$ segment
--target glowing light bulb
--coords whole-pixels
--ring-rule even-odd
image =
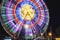
[[[32,32],[31,34],[30,32],[30,36],[33,36]]]
[[[24,28],[27,29],[29,28],[29,25],[24,25]]]

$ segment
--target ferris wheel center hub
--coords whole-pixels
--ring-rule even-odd
[[[33,9],[31,5],[25,4],[20,8],[20,14],[22,18],[22,19],[27,20],[32,20],[34,17],[35,10]]]

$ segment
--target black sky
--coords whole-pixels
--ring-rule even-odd
[[[48,30],[48,32],[51,26],[52,28],[52,30],[53,34],[57,36],[56,34],[56,30],[60,25],[60,6],[58,5],[60,5],[58,0],[44,0],[49,10],[50,20],[49,24],[48,28],[49,26]],[[2,38],[4,35],[8,35],[4,30],[1,25],[0,23],[0,37],[2,34]],[[1,2],[1,0],[0,0],[0,4]]]
[[[57,29],[60,25],[60,10],[59,1],[57,0],[45,0],[46,3],[48,7],[50,16],[50,22],[49,27],[52,27],[52,31],[55,37],[56,35],[57,37],[56,32]],[[59,36],[60,36],[60,35],[59,34]]]

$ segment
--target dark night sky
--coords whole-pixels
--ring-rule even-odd
[[[44,0],[49,10],[49,14],[50,14],[50,22],[49,22],[49,28],[48,29],[51,27],[52,27],[52,32],[53,32],[53,34],[57,36],[55,32],[56,32],[56,30],[60,26],[60,12],[59,11],[60,11],[59,1],[56,0]],[[4,30],[2,27],[0,23],[0,35],[4,36],[4,35],[9,35]],[[1,1],[1,0],[0,0]],[[0,3],[1,3],[1,2]],[[48,31],[49,31],[49,30]]]
[[[52,27],[52,31],[55,37],[56,35],[57,37],[56,32],[57,29],[60,25],[60,17],[59,19],[60,15],[60,11],[59,13],[60,9],[59,11],[60,7],[59,9],[60,5],[59,7],[59,1],[55,0],[45,0],[46,3],[49,9],[50,19],[49,28]],[[60,35],[59,34],[59,36],[60,36]]]

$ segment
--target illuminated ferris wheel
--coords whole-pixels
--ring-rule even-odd
[[[44,34],[48,26],[49,20],[49,13],[47,8],[43,0],[3,0],[1,8],[1,15],[0,16],[1,16],[0,20],[1,18],[1,23],[4,29],[11,37],[16,38],[20,36],[18,35],[22,35],[25,39],[32,39],[36,37],[36,35],[41,34],[39,33],[43,33]]]

